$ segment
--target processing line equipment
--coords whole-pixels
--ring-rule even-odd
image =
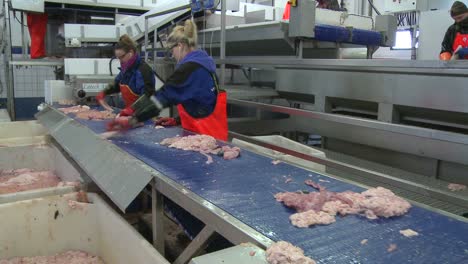
[[[468,184],[465,172],[468,167],[467,129],[466,80],[466,66],[460,62],[377,60],[338,60],[348,51],[365,49],[368,59],[378,47],[393,46],[397,22],[393,16],[385,15],[373,18],[317,8],[313,1],[297,1],[297,6],[291,8],[290,20],[281,19],[282,10],[268,6],[243,3],[237,12],[225,11],[225,24],[219,27],[224,12],[215,11],[194,19],[202,21],[199,33],[200,47],[213,56],[220,67],[219,76],[229,94],[229,128],[239,137],[243,135],[255,136],[300,133],[320,135],[322,147],[328,158],[316,161],[323,163],[334,161],[352,165],[344,168],[360,175],[351,179],[371,186],[384,185],[398,188],[406,197],[458,215],[466,214],[468,195],[449,192],[445,187],[452,182]],[[130,20],[124,25],[65,25],[66,39],[85,49],[87,44],[116,41],[124,32],[141,41],[145,56],[151,55],[156,72],[163,46],[160,40],[166,26],[191,15],[190,1],[158,1],[158,8]],[[74,98],[89,97],[94,95],[112,80],[111,73],[116,72],[118,64],[109,65],[107,59],[87,59],[71,58],[65,60],[66,84]],[[163,77],[156,83],[161,86]],[[357,170],[353,167],[360,167],[366,170]],[[223,71],[222,64],[229,68]],[[257,140],[255,144],[266,144]]]
[[[304,190],[303,182],[308,179],[319,182],[330,191],[362,191],[364,186],[341,179],[324,171],[303,169],[285,162],[274,166],[271,158],[243,149],[240,158],[228,161],[216,156],[212,164],[205,164],[205,157],[195,152],[185,152],[158,144],[165,138],[192,134],[179,128],[168,128],[155,130],[152,123],[123,133],[108,140],[100,138],[99,134],[105,131],[105,121],[76,119],[59,111],[54,106],[48,106],[36,116],[58,143],[111,199],[123,212],[133,199],[150,183],[152,192],[154,243],[159,252],[164,252],[163,229],[161,222],[163,211],[163,196],[173,201],[205,223],[205,227],[174,263],[187,263],[216,232],[236,245],[248,241],[264,249],[274,241],[286,240],[304,249],[305,254],[313,258],[319,263],[420,263],[424,262],[461,263],[468,259],[467,248],[468,223],[466,219],[413,202],[413,206],[405,216],[370,221],[360,216],[349,216],[337,219],[336,223],[327,226],[299,229],[289,223],[290,210],[274,200],[273,195],[278,192]],[[408,238],[401,235],[398,230],[409,228],[418,232],[419,236]],[[396,251],[386,252],[390,244],[398,245]],[[285,182],[284,177],[292,178],[292,182]],[[360,244],[365,238],[369,242],[364,245]],[[235,253],[230,255],[235,262]],[[329,163],[326,168],[335,166]],[[240,250],[237,246],[231,250]]]
[[[285,153],[290,156],[251,152],[244,149],[239,159],[227,161],[214,157],[215,163],[204,164],[204,157],[194,152],[184,152],[158,145],[164,138],[189,134],[179,128],[155,129],[149,125],[129,131],[108,141],[98,137],[105,129],[104,122],[76,119],[59,111],[53,106],[46,106],[36,117],[57,143],[123,212],[138,194],[151,185],[153,239],[154,245],[164,256],[163,201],[165,196],[205,223],[205,227],[174,263],[188,263],[216,232],[236,245],[248,241],[264,249],[274,241],[286,240],[304,249],[306,254],[321,263],[417,263],[422,262],[463,263],[468,257],[468,223],[461,215],[467,212],[467,192],[451,193],[443,189],[446,184],[436,177],[464,183],[461,174],[466,165],[467,136],[462,133],[409,125],[408,121],[434,125],[464,128],[459,119],[465,116],[464,66],[458,63],[426,62],[412,62],[320,60],[315,58],[339,58],[343,48],[366,47],[368,59],[377,46],[392,46],[395,26],[392,16],[383,16],[375,20],[364,17],[347,16],[342,12],[316,9],[311,1],[298,1],[299,7],[292,8],[290,21],[275,19],[267,21],[258,13],[245,12],[240,21],[218,27],[216,13],[209,17],[215,26],[200,30],[200,39],[205,39],[202,47],[215,57],[218,63],[234,70],[249,69],[249,83],[269,85],[267,100],[230,99],[230,114],[236,114],[234,106],[253,114],[230,119],[231,136],[257,145]],[[332,225],[298,229],[289,224],[290,211],[272,197],[277,192],[302,190],[305,179],[323,180],[326,188],[332,191],[361,191],[368,186],[384,186],[398,193],[404,190],[414,206],[406,216],[370,221],[358,216],[341,217]],[[270,135],[291,131],[301,131],[323,135],[325,156],[310,154],[246,135]],[[411,178],[397,177],[405,174],[395,168],[367,168],[368,163],[333,153],[339,150],[346,154],[377,157],[391,165],[406,164],[399,168],[426,175],[433,175],[434,179],[413,174]],[[151,28],[149,14],[141,25],[130,25],[134,34],[145,38],[145,51],[156,51],[156,45],[152,45],[149,35],[153,30],[153,44],[157,42],[157,27]],[[71,46],[94,41],[91,35],[81,34],[87,27],[78,26],[80,34],[69,38]],[[398,231],[410,228],[421,234],[412,238],[403,237]],[[286,162],[273,166],[271,157],[283,157]],[[454,93],[436,89],[450,83]],[[240,248],[234,247],[232,260],[236,263]],[[274,100],[279,98],[298,105],[278,104]],[[117,39],[118,27],[112,27],[111,38]],[[398,245],[396,251],[386,252],[390,244]],[[304,160],[321,164],[312,169]],[[447,119],[447,112],[462,112]],[[430,118],[419,115],[423,108]],[[293,182],[285,183],[283,176],[291,178]],[[436,209],[446,205],[451,208],[442,211]],[[428,199],[431,206],[418,203]],[[332,22],[320,20],[333,16]],[[99,68],[99,63],[92,60],[91,64]],[[232,83],[238,81],[233,74]],[[277,115],[264,115],[272,111]],[[193,260],[201,264],[203,259]]]
[[[265,21],[266,14],[276,10],[244,11],[243,16],[234,18],[226,12],[226,26],[219,27],[220,13],[207,17],[208,27],[199,33],[202,47],[215,58],[217,64],[227,68],[224,79],[228,92],[239,88],[273,92],[277,94],[268,98],[247,99],[229,98],[229,130],[238,137],[247,136],[283,135],[306,143],[309,135],[319,138],[320,150],[326,152],[326,159],[315,159],[320,163],[341,162],[345,171],[354,172],[359,176],[342,175],[350,180],[371,186],[386,185],[399,189],[403,196],[458,215],[466,215],[468,196],[464,193],[453,193],[446,188],[449,183],[468,184],[467,129],[468,106],[464,98],[468,97],[466,66],[463,62],[422,61],[381,59],[371,60],[373,52],[380,47],[393,46],[396,24],[392,16],[365,17],[348,15],[344,12],[319,9],[310,1],[297,1],[297,7],[291,7],[290,20],[279,19],[278,12],[273,12],[275,19]],[[251,142],[291,152],[288,146],[279,147],[275,142],[266,143],[246,137]],[[365,169],[356,171],[356,166]],[[364,57],[360,52],[364,49]]]
[[[19,122],[0,122],[0,188],[0,213],[2,217],[2,224],[0,228],[0,262],[4,263],[5,259],[59,254],[69,250],[82,251],[98,256],[107,263],[148,263],[169,264],[167,260],[130,225],[97,194],[91,193],[95,188],[90,178],[47,132],[47,129],[36,121],[23,121]],[[44,172],[48,170],[60,179],[56,186],[49,184],[50,178],[33,177],[30,172]]]

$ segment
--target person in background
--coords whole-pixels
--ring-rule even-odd
[[[340,6],[337,0],[317,0],[317,7],[320,8],[332,10],[338,11],[342,11],[341,10]]]
[[[346,11],[346,9],[340,7],[340,6],[337,0],[317,0],[317,6],[315,7],[319,8],[328,9],[338,11]],[[290,10],[291,6],[290,1],[287,1],[286,4],[282,19],[285,20],[289,20],[290,16]]]
[[[460,59],[468,59],[468,10],[467,6],[463,3],[459,1],[455,1],[452,6],[450,10],[450,16],[454,19],[455,23],[448,28],[442,43],[442,48],[439,57],[441,60]]]
[[[162,109],[175,105],[177,106],[181,124],[184,129],[201,134],[209,135],[221,140],[227,140],[228,135],[227,120],[227,99],[226,92],[221,90],[218,85],[215,62],[206,52],[197,48],[197,28],[192,20],[186,20],[183,26],[176,26],[168,37],[167,46],[172,55],[177,61],[176,70],[168,79],[161,89],[157,90],[153,96],[145,95],[139,98],[131,107],[135,114],[130,118],[117,118],[108,124],[108,130],[119,130],[132,128],[138,124],[158,115]],[[157,124],[168,125],[178,125],[178,120],[165,117],[157,121]]]
[[[150,66],[144,62],[138,53],[135,42],[127,35],[123,35],[119,40],[114,47],[114,52],[115,56],[120,62],[120,72],[116,77],[113,84],[109,84],[107,88],[102,91],[96,96],[96,100],[105,108],[109,110],[109,106],[105,102],[105,97],[109,95],[115,94],[120,92],[123,100],[124,106],[119,115],[122,116],[130,116],[134,113],[131,105],[137,101],[142,95],[150,96],[154,94],[155,88],[155,79],[154,74]]]

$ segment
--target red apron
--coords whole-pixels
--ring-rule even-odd
[[[139,95],[135,94],[128,85],[122,84],[119,85],[121,94],[126,108],[130,107],[139,97]]]
[[[194,118],[188,114],[182,104],[180,104],[177,106],[182,126],[185,129],[196,133],[208,135],[212,136],[217,139],[227,141],[228,137],[227,112],[227,93],[224,91],[219,91],[217,97],[216,105],[214,110],[209,116],[202,118]]]
[[[45,38],[47,27],[48,15],[44,13],[45,14],[33,13],[27,13],[27,23],[31,41],[30,47],[31,45],[30,55],[31,59],[41,58],[46,56],[45,42]]]
[[[289,1],[287,2],[286,3],[285,10],[284,10],[282,19],[285,20],[289,20],[290,18],[290,5]]]
[[[468,34],[462,34],[458,32],[457,33],[457,34],[454,41],[452,48],[453,49],[452,52],[455,52],[458,47],[461,46],[463,47],[461,48],[468,48]],[[464,59],[468,59],[468,55],[464,57]]]

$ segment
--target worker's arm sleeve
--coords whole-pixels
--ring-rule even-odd
[[[158,116],[160,112],[165,106],[162,105],[157,99],[153,94],[153,96],[149,96],[145,94],[144,94],[138,98],[138,100],[133,103],[131,107],[134,111],[133,117],[134,116],[138,122],[143,122],[153,117],[154,117]]]
[[[113,83],[110,83],[103,91],[105,95],[109,95],[117,93],[121,92],[120,91],[120,87],[119,85],[121,77],[121,73],[118,74],[120,75],[117,75]]]
[[[145,63],[139,68],[140,75],[138,79],[137,87],[137,91],[142,91],[141,95],[142,94],[149,96],[153,95],[155,91],[155,75],[153,71],[150,67],[150,66]]]
[[[210,89],[206,89],[207,82],[212,82],[212,78],[209,72],[197,63],[189,62],[180,66],[168,79],[162,88],[155,93],[156,98],[166,107],[183,103],[197,96],[200,97],[200,94],[206,93],[210,93]]]
[[[454,26],[450,26],[452,27],[449,27],[445,34],[441,47],[441,52],[439,53],[450,52],[451,55],[453,51],[453,44],[455,36],[455,30]]]

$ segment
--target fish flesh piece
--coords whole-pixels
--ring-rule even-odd
[[[316,262],[310,258],[305,256],[303,250],[300,248],[295,246],[288,242],[284,241],[279,241],[274,243],[269,247],[267,248],[266,253],[266,259],[269,264],[316,264]]]
[[[388,218],[405,214],[411,208],[411,204],[391,191],[382,187],[372,188],[361,193],[348,191],[344,192],[332,192],[328,191],[323,187],[309,180],[304,183],[320,191],[307,193],[299,192],[281,192],[273,195],[278,202],[282,202],[285,206],[293,208],[299,213],[306,213],[304,214],[296,214],[290,219],[293,225],[300,227],[314,225],[314,223],[321,224],[328,224],[334,222],[334,216],[338,214],[342,216],[353,214],[360,214],[364,215],[369,219],[376,219],[380,217]],[[310,217],[310,220],[304,220],[305,217]],[[326,214],[319,214],[322,212]],[[306,225],[305,223],[311,223]]]
[[[65,182],[61,181],[59,177],[55,173],[51,171],[37,171],[29,169],[18,169],[14,170],[6,170],[0,171],[0,194],[14,193],[19,192],[36,189],[47,188],[52,187],[71,186],[78,187],[80,186],[79,182]]]
[[[205,135],[191,135],[183,137],[178,137],[167,138],[161,141],[160,144],[171,148],[175,148],[187,151],[193,151],[198,152],[207,157],[206,165],[213,162],[212,157],[208,154],[222,155],[224,160],[230,160],[239,157],[241,150],[237,147],[223,146],[221,147],[217,145],[216,139],[211,136]]]
[[[90,120],[99,120],[112,119],[116,117],[116,116],[117,115],[110,111],[104,111],[92,110],[88,110],[90,111],[85,111],[76,113],[76,117],[81,119]]]
[[[75,113],[83,112],[91,110],[90,109],[90,107],[85,105],[77,105],[75,106],[68,107],[62,108],[58,108],[58,110],[59,110],[66,114]]]
[[[398,232],[406,237],[410,237],[417,236],[419,235],[419,233],[411,229],[407,229],[403,230],[401,230]]]
[[[448,184],[448,189],[452,191],[461,191],[466,189],[468,187],[465,185],[453,183],[449,183],[451,184]]]

